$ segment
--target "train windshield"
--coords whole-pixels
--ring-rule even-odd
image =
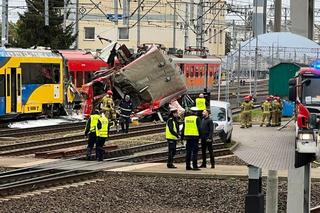
[[[214,121],[225,121],[226,119],[226,109],[222,107],[212,106],[211,109],[211,119]]]
[[[305,84],[304,84],[302,92],[302,102],[307,105],[320,105],[320,78],[310,78],[311,81]]]

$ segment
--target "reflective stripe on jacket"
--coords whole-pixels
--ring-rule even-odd
[[[197,126],[197,116],[192,115],[190,116],[185,117],[184,121],[185,123],[184,132],[184,136],[199,136],[199,132]]]

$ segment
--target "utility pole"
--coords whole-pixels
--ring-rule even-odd
[[[138,4],[137,19],[137,47],[140,46],[140,22],[141,16],[140,18],[141,14],[141,0],[138,0]]]
[[[176,46],[176,0],[174,0],[174,7],[173,22],[173,48],[175,52]]]
[[[116,25],[118,25],[118,0],[114,0],[114,20]]]
[[[67,13],[67,0],[64,0],[64,8],[63,23],[63,31],[64,33],[66,29],[66,25]]]
[[[45,8],[44,6],[45,10],[45,14],[44,12],[45,16],[45,26],[49,26],[49,0],[45,0],[44,4]]]
[[[129,23],[129,11],[130,5],[128,0],[123,0],[123,25],[128,27]]]
[[[8,41],[8,0],[2,0],[2,32],[1,43],[2,47],[5,47],[5,45]]]
[[[238,52],[239,50],[238,61],[237,76],[237,82],[238,80],[237,85],[238,83],[237,92],[237,104],[241,103],[240,102],[240,76],[241,60],[241,44],[239,44]]]
[[[184,25],[185,29],[185,34],[184,38],[185,36],[184,45],[184,49],[188,49],[187,48],[189,44],[189,29],[188,31],[189,23],[189,10],[188,3],[185,3],[185,27]]]
[[[75,49],[78,49],[79,41],[79,33],[78,35],[79,31],[79,0],[76,0],[75,19],[75,33],[77,36],[76,35],[75,45]]]
[[[273,31],[276,32],[281,32],[281,17],[282,5],[282,1],[280,0],[275,0],[274,3],[275,3],[274,22],[274,27]]]
[[[285,18],[284,22],[285,26],[285,31],[288,31],[287,26],[287,12],[288,8],[284,8],[285,10],[285,17],[283,18]]]
[[[202,49],[203,45],[203,0],[200,0],[199,5],[198,3],[197,18],[197,28],[196,43],[197,49]]]

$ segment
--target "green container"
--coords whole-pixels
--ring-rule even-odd
[[[306,67],[308,65],[293,63],[287,63],[283,62],[276,65],[270,68],[269,69],[269,95],[274,95],[279,96],[283,98],[288,96],[288,83],[289,79],[294,77],[297,71],[302,67]]]

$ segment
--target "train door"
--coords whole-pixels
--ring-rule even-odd
[[[21,99],[21,69],[19,68],[7,68],[6,71],[6,113],[14,113],[21,112],[21,104],[22,106]]]

